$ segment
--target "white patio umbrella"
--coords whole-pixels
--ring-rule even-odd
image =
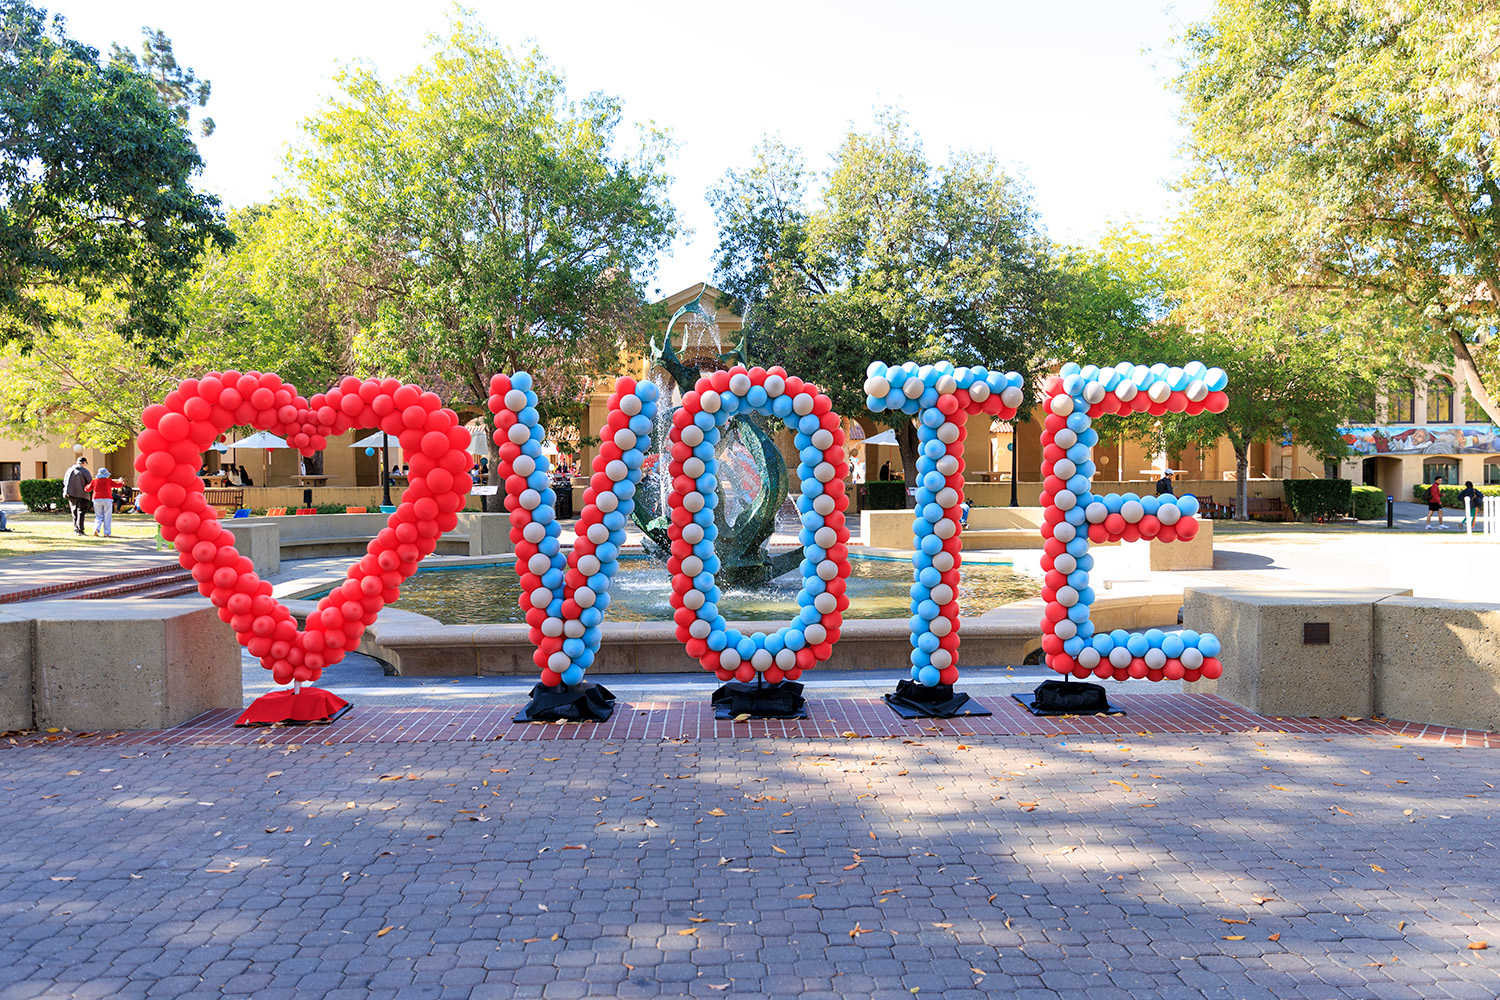
[[[352,443],[347,447],[354,448],[379,447],[400,447],[399,440],[397,436],[387,434],[381,431],[377,431]]]
[[[879,434],[865,439],[865,444],[870,445],[880,445],[897,446],[898,442],[893,429],[889,429]]]
[[[266,475],[268,479],[271,462],[270,450],[290,447],[285,440],[267,431],[260,431],[229,444],[227,450],[266,450]]]

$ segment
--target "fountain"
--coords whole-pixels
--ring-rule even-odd
[[[774,554],[765,546],[787,501],[789,476],[785,460],[758,416],[737,416],[728,424],[716,453],[723,473],[719,485],[720,502],[714,517],[719,531],[716,549],[723,566],[719,574],[722,583],[741,586],[760,586],[796,568],[803,556],[800,547]],[[660,345],[653,338],[648,378],[660,388],[663,402],[677,402],[704,373],[747,364],[744,334],[727,352],[715,317],[701,304],[703,291],[676,311],[670,319]],[[644,535],[643,548],[664,563],[670,551],[666,498],[672,485],[661,471],[668,465],[668,434],[675,405],[663,405],[652,432],[654,459],[646,470],[633,520]],[[682,323],[682,350],[675,348],[672,335],[680,319]]]

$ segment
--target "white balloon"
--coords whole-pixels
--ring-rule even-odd
[[[641,412],[642,406],[642,400],[633,392],[622,396],[619,402],[619,407],[622,412],[629,416],[633,416]]]
[[[628,477],[629,471],[628,466],[621,460],[617,459],[611,461],[606,465],[605,472],[606,476],[612,481],[617,482],[624,480]]]
[[[1094,501],[1089,504],[1085,510],[1085,515],[1088,522],[1093,523],[1102,523],[1107,517],[1109,512],[1105,504],[1099,501]]]
[[[1081,650],[1076,658],[1079,665],[1089,669],[1092,669],[1099,664],[1101,657],[1097,649],[1091,646],[1087,646]]]
[[[637,443],[637,435],[627,428],[622,428],[614,432],[614,443],[623,450],[628,450],[635,447]]]
[[[836,472],[834,465],[825,461],[820,463],[814,468],[813,473],[814,477],[821,483],[827,483],[835,478]]]
[[[1139,501],[1133,500],[1129,500],[1124,502],[1121,506],[1120,512],[1125,521],[1133,524],[1139,522],[1145,515],[1144,507]]]
[[[530,597],[531,603],[534,608],[546,608],[550,603],[552,599],[552,592],[548,589],[544,587],[540,587],[532,591]]]
[[[543,635],[550,637],[557,637],[563,635],[565,624],[562,619],[554,617],[548,617],[542,622],[541,629]]]
[[[946,445],[951,445],[958,440],[960,428],[956,422],[948,421],[938,427],[936,431],[937,438]]]
[[[1123,646],[1116,646],[1111,651],[1109,655],[1109,661],[1112,666],[1119,668],[1127,667],[1131,664],[1133,657],[1129,650]]]
[[[583,586],[576,589],[573,595],[573,600],[581,608],[588,608],[593,606],[596,601],[596,594],[594,590],[587,586]]]
[[[945,549],[932,556],[932,566],[941,573],[949,572],[955,565],[955,559],[953,554]]]
[[[690,447],[695,447],[704,440],[704,431],[695,424],[689,424],[682,429],[681,436],[682,442]]]
[[[814,541],[817,546],[826,550],[834,546],[838,541],[837,531],[833,528],[825,525],[816,530],[814,534]]]
[[[1053,466],[1053,474],[1059,478],[1065,480],[1072,478],[1076,473],[1077,469],[1075,463],[1065,457],[1057,460]]]
[[[1075,432],[1069,428],[1063,427],[1054,434],[1053,441],[1057,446],[1065,450],[1070,448],[1077,443],[1077,436]]]
[[[550,655],[548,659],[548,667],[555,672],[560,673],[566,670],[572,665],[571,658],[565,653],[561,651],[557,651]]]
[[[956,391],[958,387],[958,381],[951,375],[943,375],[937,381],[935,387],[937,392],[941,395],[950,395]]]
[[[688,626],[688,630],[691,637],[698,639],[706,639],[712,630],[712,626],[711,622],[701,619],[696,619]]]
[[[515,474],[524,477],[530,476],[536,469],[536,464],[535,459],[528,455],[522,454],[517,457],[512,464],[512,469]]]
[[[782,395],[785,390],[785,381],[782,377],[774,375],[768,375],[762,386],[770,397],[776,397]]]
[[[929,630],[934,634],[940,637],[945,636],[952,630],[952,620],[945,615],[940,615],[928,623]]]
[[[824,626],[818,623],[814,623],[806,626],[804,630],[804,634],[809,645],[816,645],[825,641],[827,637],[827,632]]]
[[[1148,668],[1153,669],[1159,669],[1164,666],[1168,657],[1162,649],[1153,647],[1148,649],[1143,656],[1143,658]]]
[[[945,486],[936,493],[935,500],[939,506],[946,509],[958,505],[959,499],[957,491],[950,487]]]
[[[916,399],[920,397],[925,390],[925,384],[918,378],[908,378],[902,385],[902,391],[905,396],[910,399]]]
[[[1115,388],[1114,393],[1119,400],[1123,402],[1129,402],[1138,394],[1138,387],[1134,382],[1128,381],[1123,381]]]
[[[946,540],[953,537],[957,533],[958,527],[954,521],[945,517],[937,522],[933,527],[933,533],[941,539]]]
[[[784,671],[794,668],[796,664],[796,655],[795,651],[783,647],[775,656],[775,661],[777,666]]]
[[[836,508],[836,502],[831,495],[824,493],[815,498],[812,505],[816,513],[825,517],[833,513]]]
[[[703,540],[705,533],[704,527],[696,522],[690,522],[682,528],[682,539],[692,545],[695,545]]]
[[[1056,602],[1065,607],[1071,607],[1077,604],[1080,596],[1077,590],[1070,586],[1065,585],[1057,590],[1055,597]]]
[[[1076,570],[1077,566],[1075,557],[1068,553],[1064,552],[1054,558],[1053,568],[1065,575],[1069,575]]]
[[[706,465],[702,459],[695,456],[690,456],[683,464],[683,474],[695,480],[703,475],[706,470]]]
[[[989,386],[985,383],[977,380],[968,390],[971,399],[977,403],[981,403],[989,397],[990,393]],[[1002,391],[1002,402],[1004,398],[1004,394]]]
[[[954,599],[954,594],[952,588],[946,584],[941,583],[931,589],[930,594],[931,600],[940,608],[951,603]]]
[[[527,563],[527,568],[530,573],[534,575],[539,576],[547,572],[551,567],[551,558],[541,553],[536,553],[530,557]]]
[[[837,610],[837,600],[835,596],[825,591],[814,598],[813,604],[815,608],[819,613],[824,615],[831,614]]]
[[[527,406],[527,400],[526,393],[522,390],[513,388],[506,393],[504,397],[504,404],[508,410],[519,412]]]
[[[728,670],[736,670],[742,660],[735,648],[727,648],[720,652],[719,656],[720,668]]]
[[[1188,647],[1183,650],[1178,659],[1186,669],[1198,669],[1203,663],[1204,657],[1201,651],[1195,647]]]
[[[1072,398],[1064,394],[1060,394],[1055,396],[1051,399],[1049,407],[1052,413],[1056,415],[1065,416],[1070,415],[1075,409],[1074,403]]]
[[[1091,404],[1093,404],[1101,402],[1107,391],[1103,385],[1096,381],[1090,381],[1084,386],[1082,394],[1084,399]]]
[[[608,541],[610,532],[602,523],[597,522],[590,525],[586,533],[586,537],[592,542],[597,545]]]
[[[695,513],[703,509],[705,501],[701,493],[695,491],[685,494],[682,503],[684,508],[693,513]]]
[[[866,395],[880,400],[890,393],[890,383],[884,376],[873,376],[865,380],[864,387]]]
[[[1159,507],[1156,515],[1163,525],[1172,525],[1177,523],[1183,515],[1180,509],[1176,504],[1164,503]]]
[[[931,665],[941,670],[949,666],[952,662],[952,655],[950,651],[941,648],[930,653]]]
[[[687,577],[695,577],[703,572],[703,560],[694,555],[689,555],[682,560],[681,565],[681,573]]]
[[[1017,386],[1007,386],[1000,394],[1002,403],[1009,408],[1018,408],[1021,404],[1024,398],[1023,390]]]
[[[762,648],[758,648],[752,655],[750,661],[752,668],[758,672],[763,672],[771,667],[774,663],[774,656],[768,651]]]
[[[606,490],[596,494],[595,503],[599,510],[605,513],[611,512],[617,509],[619,502],[618,496],[612,491]]]
[[[518,502],[521,507],[528,510],[532,510],[539,506],[541,501],[540,493],[534,489],[528,488],[521,491],[518,498]]]
[[[722,403],[720,395],[717,391],[710,389],[701,392],[699,397],[700,407],[704,412],[715,413],[720,410]]]
[[[831,447],[833,443],[833,435],[827,428],[820,428],[811,435],[811,445],[821,451],[825,451]]]
[[[1189,400],[1193,402],[1199,402],[1205,399],[1210,390],[1202,380],[1196,379],[1190,382],[1186,390],[1186,395]]]
[[[1074,637],[1077,632],[1077,624],[1066,618],[1054,624],[1054,633],[1060,638],[1066,640]]]
[[[1076,494],[1069,490],[1065,489],[1057,492],[1054,496],[1054,504],[1060,509],[1065,511],[1073,508],[1078,502]]]
[[[1070,523],[1063,521],[1053,526],[1053,537],[1065,543],[1072,541],[1077,535],[1077,529]]]
[[[752,386],[752,381],[746,373],[741,372],[732,375],[729,381],[729,390],[737,396],[743,396],[747,394]]]
[[[1170,385],[1164,381],[1157,381],[1152,384],[1147,391],[1148,396],[1153,402],[1160,403],[1166,402],[1171,395],[1172,391]]]
[[[805,416],[811,414],[814,408],[814,396],[805,392],[797,395],[793,400],[793,412],[799,416]]]
[[[546,536],[546,527],[537,521],[530,521],[523,529],[523,538],[532,544],[539,544]]]
[[[598,557],[593,554],[586,554],[579,557],[577,561],[577,568],[584,576],[589,577],[596,575],[600,572],[602,564]]]
[[[510,442],[518,445],[523,444],[530,439],[530,429],[524,425],[518,423],[511,426],[507,432],[507,437]]]
[[[957,456],[949,454],[945,454],[935,462],[935,467],[938,472],[945,477],[953,476],[959,472],[959,461]]]
[[[832,560],[827,559],[820,561],[816,569],[817,576],[826,582],[831,580],[838,576],[838,565]]]

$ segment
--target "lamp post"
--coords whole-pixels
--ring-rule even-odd
[[[388,507],[393,506],[390,490],[389,457],[389,435],[382,432],[382,461],[383,471],[382,475],[383,493],[383,506]]]
[[[1012,421],[1012,440],[1008,446],[1011,453],[1011,490],[1010,507],[1019,507],[1018,494],[1017,473],[1018,465],[1016,443],[1016,433],[1017,423]]]

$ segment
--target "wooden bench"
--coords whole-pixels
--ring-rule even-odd
[[[1259,515],[1268,520],[1285,520],[1287,510],[1280,498],[1264,498],[1250,497],[1247,502],[1247,513],[1250,519],[1254,520]]]
[[[244,496],[244,490],[240,488],[205,488],[204,493],[205,500],[210,506],[231,511],[237,510],[243,506]]]

